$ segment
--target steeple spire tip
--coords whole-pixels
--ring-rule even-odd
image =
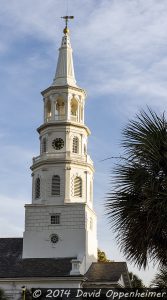
[[[65,25],[66,25],[63,31],[65,35],[68,34],[69,34],[69,32],[68,23],[70,19],[74,19],[74,16],[62,16],[64,17],[60,17],[63,18],[65,21]]]
[[[69,15],[62,17],[65,21],[65,25],[66,25],[63,32],[64,32],[64,36],[62,37],[62,41],[61,46],[59,50],[59,56],[56,71],[55,77],[52,84],[54,86],[66,86],[64,85],[76,86],[76,82],[75,78],[73,62],[72,51],[70,40],[68,25],[68,23],[69,19],[73,19],[75,17],[73,16],[67,16]]]

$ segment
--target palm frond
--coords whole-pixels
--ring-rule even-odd
[[[149,258],[167,265],[167,199],[167,140],[166,121],[164,115],[160,116],[153,112],[149,109],[148,113],[143,111],[137,116],[136,120],[130,121],[128,125],[123,132],[123,140],[122,144],[125,151],[125,158],[122,162],[115,165],[114,173],[112,179],[112,189],[108,195],[106,205],[106,209],[110,223],[115,233],[119,245],[128,260],[135,262],[140,267],[146,267]]]
[[[156,275],[154,279],[151,283],[151,286],[153,286],[157,288],[161,288],[162,289],[167,288],[167,267],[165,266],[163,267],[161,267],[159,271]]]

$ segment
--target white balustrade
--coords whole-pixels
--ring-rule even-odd
[[[58,152],[60,153],[50,152],[44,153],[38,156],[33,158],[33,163],[37,163],[43,160],[52,159],[58,160],[61,159],[74,160],[78,162],[85,162],[90,164],[93,165],[93,161],[91,159],[89,155],[81,155],[72,153],[69,151],[65,152]]]

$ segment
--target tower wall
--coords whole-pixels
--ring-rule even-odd
[[[84,255],[85,235],[86,218],[85,217],[85,205],[80,204],[78,205],[52,205],[48,206],[44,205],[34,206],[30,205],[26,205],[26,217],[24,237],[24,247],[23,251],[24,255],[24,258],[37,257],[48,258],[69,257],[76,258],[78,254]],[[50,225],[50,217],[54,214],[60,214],[60,225]],[[57,234],[59,237],[59,242],[55,244],[52,243],[50,238],[52,234]]]

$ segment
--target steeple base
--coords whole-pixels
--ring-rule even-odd
[[[93,211],[85,204],[78,204],[74,204],[58,205],[57,206],[49,205],[26,205],[26,225],[23,240],[23,258],[63,258],[70,257],[79,261],[82,266],[77,268],[79,272],[85,273],[91,263],[97,261],[97,251],[96,228],[96,217]],[[54,216],[59,216],[59,224],[51,224]]]

